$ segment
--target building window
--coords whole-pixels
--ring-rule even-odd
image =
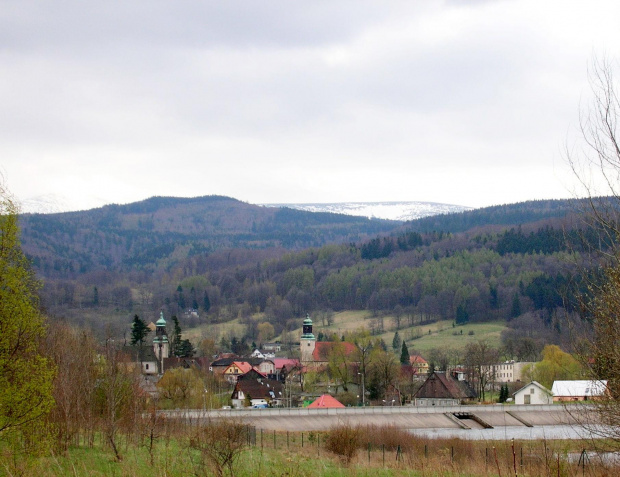
[[[530,390],[530,394],[534,394],[535,392],[535,388],[531,388]]]
[[[145,364],[145,369],[148,370],[149,370],[149,364],[147,364],[149,363]]]

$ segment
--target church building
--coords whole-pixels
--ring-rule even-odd
[[[306,318],[303,322],[302,333],[300,340],[300,359],[302,366],[313,368],[322,368],[328,365],[329,360],[329,356],[332,351],[336,350],[348,356],[354,356],[356,349],[355,345],[349,342],[343,341],[328,342],[324,341],[317,341],[313,333],[313,322],[308,314]]]
[[[164,360],[170,356],[170,346],[166,331],[166,321],[163,315],[163,311],[161,311],[159,320],[156,323],[155,337],[153,340],[153,350],[157,361],[158,373],[163,375],[164,367]]]

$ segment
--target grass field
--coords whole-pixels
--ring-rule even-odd
[[[481,323],[474,323],[453,327],[453,322],[446,320],[413,327],[403,326],[398,330],[401,340],[405,339],[410,352],[417,351],[423,355],[433,348],[463,349],[468,343],[484,340],[494,347],[499,347],[500,343],[501,332],[506,328],[505,322],[500,321]],[[370,311],[357,310],[335,313],[331,325],[324,325],[320,316],[313,317],[315,337],[321,332],[326,335],[335,334],[339,336],[365,328],[369,330],[376,328],[377,317],[373,317]],[[183,330],[183,337],[189,339],[195,344],[205,337],[211,337],[218,341],[223,336],[242,336],[246,330],[238,318],[224,323],[214,324],[207,324],[194,328]],[[375,336],[382,338],[389,347],[392,343],[395,332],[395,323],[394,316],[383,316],[384,332]],[[293,341],[297,340],[301,334],[301,328],[292,331],[292,337]],[[407,324],[406,320],[402,320],[400,324]],[[280,340],[280,335],[273,340]]]
[[[401,339],[405,339],[410,352],[414,350],[424,353],[433,348],[463,349],[469,343],[484,340],[494,347],[499,347],[500,343],[501,332],[507,327],[503,321],[480,323],[474,323],[453,327],[453,321],[439,321],[431,324],[411,327],[401,327],[399,334]],[[333,325],[324,327],[320,323],[314,322],[314,332],[316,336],[320,330],[325,334],[335,333],[339,336],[349,331],[354,331],[361,328],[371,328],[371,320],[375,319],[369,311],[347,311],[335,314]],[[395,332],[394,318],[390,316],[383,317],[385,332],[376,336],[382,338],[389,347],[393,340]]]
[[[397,475],[417,477],[442,475],[446,477],[504,475],[537,476],[545,475],[588,476],[618,475],[618,468],[612,463],[603,466],[596,458],[582,464],[577,460],[583,449],[591,449],[592,443],[585,441],[474,441],[455,439],[425,439],[414,436],[399,428],[370,426],[347,429],[355,443],[340,441],[331,446],[328,433],[274,433],[255,430],[254,439],[244,438],[232,474],[226,470],[219,475],[252,476],[270,475],[285,476],[370,476],[377,477]],[[121,447],[122,461],[116,461],[111,450],[96,440],[94,447],[73,447],[63,453],[43,457],[13,456],[0,446],[0,475],[35,475],[39,477],[80,476],[157,476],[218,475],[219,471],[190,446],[196,427],[166,437],[160,434],[153,449],[152,458],[147,449],[146,440],[123,443]],[[339,456],[338,448],[345,449],[355,446],[349,464]],[[345,424],[336,424],[330,433],[349,426]]]

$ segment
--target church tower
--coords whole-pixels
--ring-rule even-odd
[[[300,341],[300,357],[302,364],[308,363],[314,361],[313,355],[316,345],[316,339],[313,333],[313,322],[308,314],[306,318],[303,322],[302,333]]]
[[[163,359],[169,357],[169,343],[166,331],[166,322],[163,315],[163,311],[161,311],[159,320],[156,323],[155,337],[153,340],[153,349],[158,362],[159,373],[163,375]]]

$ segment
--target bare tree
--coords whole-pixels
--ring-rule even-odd
[[[594,437],[607,437],[606,441],[620,448],[620,352],[618,345],[620,338],[620,237],[620,144],[618,138],[618,121],[620,117],[620,101],[612,63],[608,60],[595,58],[589,71],[589,77],[592,95],[588,108],[580,113],[581,134],[584,146],[579,149],[567,148],[566,155],[569,165],[581,185],[589,207],[585,216],[590,229],[598,232],[598,243],[588,242],[597,253],[595,273],[585,272],[587,291],[579,296],[582,313],[591,325],[590,333],[579,336],[575,343],[582,362],[589,370],[594,385],[603,380],[607,380],[607,395],[595,402],[593,414],[582,408],[581,419]]]
[[[248,428],[238,420],[219,419],[209,422],[206,426],[199,428],[190,440],[190,447],[199,451],[201,458],[199,462],[200,471],[205,472],[204,466],[210,465],[216,476],[222,477],[227,470],[230,476],[234,475],[235,464],[246,445]]]
[[[97,385],[95,392],[103,433],[107,442],[113,451],[117,460],[123,460],[117,442],[118,433],[124,420],[131,420],[134,416],[134,406],[137,402],[135,377],[129,370],[123,361],[121,352],[115,345],[113,340],[107,339]]]
[[[74,329],[63,323],[57,323],[47,331],[46,346],[47,353],[56,365],[57,373],[54,382],[54,394],[55,404],[49,417],[54,427],[58,445],[62,451],[66,451],[73,440],[80,432],[86,432],[89,440],[92,440],[94,431],[93,410],[94,389],[97,376],[97,364],[94,339],[90,333]]]
[[[498,362],[499,356],[498,350],[491,347],[484,339],[476,342],[470,343],[465,347],[465,363],[468,371],[470,382],[475,385],[479,400],[485,401],[485,392],[489,383],[494,380],[493,372],[494,368],[492,365]]]

